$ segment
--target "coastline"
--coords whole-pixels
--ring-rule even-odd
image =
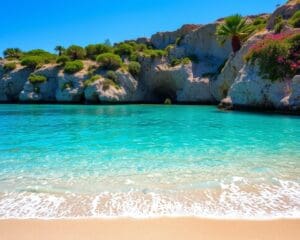
[[[266,240],[296,240],[300,234],[300,219],[255,220],[236,220],[193,218],[168,218],[146,219],[73,219],[49,220],[27,219],[22,220],[18,219],[0,219],[0,238],[3,240],[36,240],[40,239],[47,240],[61,239],[66,240],[83,240],[87,239],[92,240],[96,239],[115,240],[125,239],[136,240],[161,239],[166,240],[170,239],[174,240],[185,239],[194,240],[192,239],[211,240],[251,240],[255,239]]]

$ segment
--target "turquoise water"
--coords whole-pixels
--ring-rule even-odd
[[[176,106],[132,105],[109,106],[43,105],[0,105],[0,218],[13,218],[110,217],[128,216],[135,217],[179,216],[256,218],[285,217],[300,217],[300,117],[236,112],[223,112],[212,106]]]

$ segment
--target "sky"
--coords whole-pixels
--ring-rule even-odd
[[[263,13],[270,13],[275,10],[277,4],[283,4],[287,0],[168,0],[57,0],[1,0],[0,43],[0,56],[4,49],[10,47],[18,47],[25,51],[37,48],[41,48],[52,52],[56,45],[68,46],[73,44],[85,46],[91,43],[101,43],[108,39],[113,43],[144,36],[149,37],[153,34],[159,31],[172,31],[187,23],[203,24],[212,22],[219,18],[237,13],[244,15]]]

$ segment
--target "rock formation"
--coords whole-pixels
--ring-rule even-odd
[[[88,103],[132,103],[136,102],[155,103],[163,103],[167,98],[176,103],[222,104],[223,107],[232,108],[250,107],[266,109],[266,108],[290,111],[300,111],[300,76],[295,76],[291,81],[273,81],[260,77],[257,66],[244,63],[244,56],[254,44],[262,40],[270,32],[266,30],[256,34],[247,40],[239,51],[233,56],[229,40],[222,47],[218,42],[215,34],[218,22],[212,24],[202,25],[185,25],[181,28],[173,32],[166,32],[154,34],[151,39],[143,38],[138,39],[137,42],[153,46],[158,49],[164,49],[171,44],[168,56],[158,57],[140,56],[141,73],[135,77],[125,69],[120,69],[115,72],[116,76],[115,83],[106,78],[106,72],[98,70],[99,78],[87,84],[87,80],[91,77],[88,69],[95,63],[90,61],[84,61],[84,69],[75,74],[66,74],[58,64],[48,64],[34,71],[17,64],[17,68],[11,71],[5,71],[4,66],[6,61],[0,61],[0,102],[35,102]],[[276,10],[268,21],[268,27],[272,29],[276,16],[280,15],[284,18],[290,17],[296,10],[300,9],[300,4],[293,4],[289,3]],[[47,82],[32,84],[28,79],[31,73],[46,76]],[[191,58],[191,62],[182,62],[176,65],[171,64],[171,59],[182,59],[187,57]]]

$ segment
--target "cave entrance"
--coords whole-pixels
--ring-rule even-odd
[[[155,101],[155,102],[160,103],[166,103],[164,102],[168,99],[170,99],[172,103],[175,103],[177,101],[177,97],[176,92],[174,89],[162,87],[158,87],[154,89],[153,92],[152,91]]]

